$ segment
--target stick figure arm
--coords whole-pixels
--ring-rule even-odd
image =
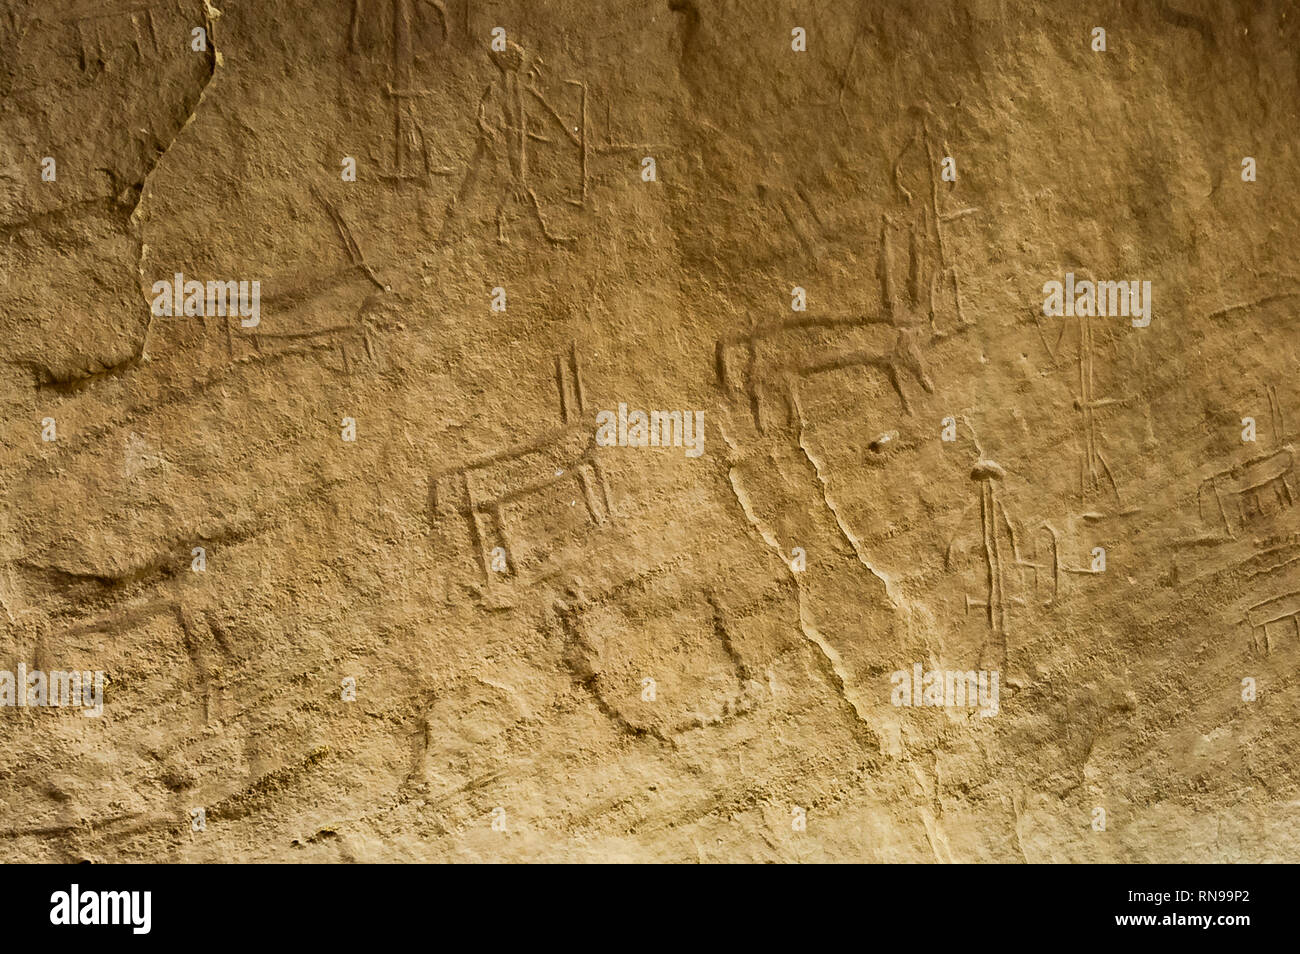
[[[501,136],[501,130],[490,122],[488,118],[488,104],[492,96],[494,86],[490,84],[485,90],[478,104],[476,120],[482,136],[494,142],[499,141]]]
[[[581,138],[566,123],[555,109],[540,91],[536,89],[531,82],[527,87],[528,92],[544,109],[550,118],[565,135],[577,146],[581,146]]]

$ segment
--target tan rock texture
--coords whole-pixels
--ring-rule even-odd
[[[7,861],[1158,862],[1295,860],[1300,844],[1300,476],[1294,465],[1300,434],[1300,6],[1279,0],[857,2],[761,0],[0,0],[0,669],[104,671],[103,716],[63,708],[0,706],[0,858]],[[1122,315],[1045,314],[1046,282],[1150,281],[1149,325]],[[702,454],[683,446],[605,446],[597,416],[623,406],[702,420]],[[156,282],[259,282],[258,315],[158,314]],[[998,675],[998,707],[896,705],[916,668]]]

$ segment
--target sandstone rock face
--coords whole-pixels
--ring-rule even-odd
[[[1297,728],[1300,723],[1300,262],[1300,13],[1291,2],[1028,3],[970,0],[941,4],[547,0],[7,0],[0,9],[0,852],[7,861],[882,861],[1177,862],[1293,860],[1300,846]],[[53,673],[102,674],[102,705],[57,705]]]

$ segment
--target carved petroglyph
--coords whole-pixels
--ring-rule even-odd
[[[1300,589],[1280,596],[1257,603],[1247,609],[1246,619],[1251,631],[1252,646],[1262,650],[1265,654],[1272,653],[1273,639],[1284,633],[1293,633],[1300,642]]]
[[[384,295],[393,290],[369,264],[349,224],[335,205],[313,186],[310,191],[328,215],[350,264],[328,274],[311,278],[299,284],[261,297],[267,319],[255,329],[241,328],[237,318],[221,320],[227,356],[233,360],[252,360],[324,350],[338,353],[343,373],[351,373],[359,362],[376,362],[376,340],[382,324],[376,318]],[[303,326],[302,315],[309,304],[328,300],[327,296],[362,280],[373,286],[373,290],[363,297],[350,322],[328,324],[322,327]]]
[[[556,487],[577,482],[592,525],[603,524],[613,516],[607,480],[596,450],[594,427],[585,415],[586,404],[576,350],[573,346],[565,357],[556,359],[562,426],[526,443],[512,446],[435,476],[431,482],[433,510],[438,518],[458,516],[465,520],[487,584],[492,584],[496,576],[508,578],[517,575],[516,550],[505,526],[508,508],[530,496],[554,492]],[[493,552],[499,548],[504,552],[504,569],[493,569]]]
[[[452,242],[477,197],[492,207],[491,221],[498,244],[509,245],[511,232],[521,221],[552,246],[570,248],[577,242],[577,234],[566,234],[556,221],[571,218],[569,210],[591,211],[591,182],[599,156],[662,154],[668,147],[658,144],[615,141],[597,136],[593,130],[590,87],[584,79],[564,78],[557,89],[546,80],[546,65],[539,55],[510,40],[504,50],[492,50],[489,55],[496,75],[485,87],[477,104],[475,145],[459,184],[447,202],[438,243]]]
[[[941,198],[939,168],[942,153],[937,152],[927,119],[919,117],[912,134],[893,162],[893,181],[902,209],[881,216],[880,276],[885,313],[894,325],[911,326],[926,322],[933,337],[940,338],[975,324],[966,317],[962,301],[958,267],[950,261],[945,229],[950,223],[979,211],[968,207],[945,212]],[[944,327],[944,315],[950,316],[950,323]],[[941,297],[950,294],[950,301]]]
[[[671,615],[665,612],[661,593],[645,591],[643,578],[618,584],[598,596],[587,597],[580,582],[568,588],[553,605],[566,637],[565,661],[579,685],[589,692],[598,709],[627,735],[667,742],[694,729],[717,728],[753,710],[757,704],[753,675],[735,636],[738,621],[760,626],[765,621],[731,611],[714,592],[682,594]],[[663,694],[645,694],[642,676],[654,672],[648,682]]]
[[[378,288],[383,291],[390,291],[391,287],[380,279],[367,263],[359,245],[346,221],[338,209],[313,186],[312,193],[326,210],[336,230],[353,267],[362,273]]]
[[[1272,426],[1271,431],[1268,437],[1274,443],[1285,440],[1289,436],[1286,427],[1286,420],[1282,402],[1277,389],[1276,385],[1270,384],[1266,388],[1266,396],[1269,408],[1270,422]]]
[[[447,241],[466,202],[480,181],[493,180],[491,187],[495,195],[494,218],[498,242],[508,244],[507,226],[511,216],[521,213],[534,223],[549,243],[562,246],[574,244],[577,237],[556,233],[538,195],[531,153],[539,144],[554,145],[555,141],[544,133],[549,130],[576,155],[578,171],[576,192],[563,201],[583,209],[587,200],[588,148],[587,87],[583,82],[567,80],[580,94],[579,118],[576,124],[565,120],[541,88],[544,66],[542,59],[510,40],[505,51],[494,50],[489,54],[498,76],[485,87],[477,107],[477,135],[475,148],[461,181],[446,208],[440,241]]]
[[[1218,472],[1204,479],[1199,486],[1197,496],[1199,514],[1205,526],[1216,531],[1220,529],[1227,538],[1234,538],[1256,519],[1294,506],[1294,456],[1290,448],[1258,457]]]
[[[0,15],[0,54],[4,59],[0,91],[10,95],[26,94],[51,86],[77,87],[94,85],[109,75],[121,75],[122,71],[182,54],[182,43],[168,44],[162,39],[169,35],[181,36],[189,17],[174,3],[88,3],[51,4],[53,10],[43,6],[25,14],[15,10]],[[19,78],[32,81],[16,87],[12,86]]]
[[[74,22],[79,44],[79,64],[82,71],[92,76],[108,70],[114,62],[114,56],[122,50],[133,50],[138,60],[143,61],[158,53],[158,39],[154,13],[163,10],[163,4],[150,5],[132,4],[116,9],[105,10],[77,18]]]
[[[1251,568],[1250,576],[1260,576],[1259,563],[1283,553],[1291,563],[1300,549],[1295,517],[1296,483],[1294,434],[1288,434],[1282,399],[1274,385],[1267,385],[1261,390],[1268,409],[1267,425],[1259,412],[1258,440],[1243,446],[1264,451],[1226,464],[1223,460],[1198,469],[1194,504],[1188,511],[1198,530],[1178,540],[1172,563],[1180,579],[1192,583],[1212,578],[1227,578],[1243,568]],[[1257,407],[1261,392],[1256,391],[1239,405],[1249,410]]]
[[[1055,367],[1061,353],[1060,348],[1072,321],[1077,326],[1078,342],[1076,357],[1076,390],[1073,405],[1079,416],[1080,436],[1083,445],[1079,457],[1078,493],[1084,503],[1098,505],[1111,504],[1114,513],[1127,514],[1122,496],[1104,448],[1097,412],[1104,408],[1128,405],[1128,398],[1097,397],[1095,366],[1095,321],[1084,316],[1064,320],[1055,348],[1043,341]]]
[[[775,189],[761,184],[758,188],[759,198],[776,205],[779,209],[789,228],[808,255],[816,255],[825,243],[825,239],[830,233],[827,225],[814,202],[804,187],[798,186],[791,189]]]
[[[873,334],[872,326],[882,326],[884,319],[798,318],[759,327],[746,334],[727,336],[718,341],[716,349],[716,372],[721,388],[732,395],[746,394],[755,425],[764,430],[768,419],[766,404],[775,398],[783,405],[787,427],[795,422],[798,386],[802,380],[823,373],[854,367],[875,369],[885,375],[906,413],[912,412],[904,380],[914,378],[927,393],[935,388],[925,365],[914,333],[903,327],[889,335]],[[874,348],[854,347],[863,339],[877,339],[893,337],[892,346],[884,342]]]
[[[1208,315],[1209,319],[1220,319],[1235,315],[1240,312],[1253,310],[1275,303],[1300,298],[1300,291],[1291,291],[1289,292],[1275,292],[1266,294],[1250,300],[1231,304],[1218,309]]]
[[[747,394],[755,425],[765,427],[764,404],[776,396],[785,406],[787,424],[793,421],[800,380],[820,374],[858,366],[883,372],[907,415],[913,412],[905,380],[913,380],[928,394],[936,388],[922,352],[923,346],[974,327],[962,306],[958,269],[949,262],[944,225],[977,210],[941,211],[935,152],[927,125],[923,119],[894,162],[894,180],[902,211],[882,216],[879,257],[881,311],[849,317],[802,317],[754,327],[750,332],[721,338],[716,347],[716,374],[724,391]],[[804,211],[797,217],[787,196],[774,197],[805,247],[811,250],[816,242],[808,221],[824,232],[824,226],[813,203],[800,191]],[[951,290],[951,310],[941,305],[943,289]]]
[[[994,461],[982,458],[973,466],[970,477],[979,487],[978,513],[979,533],[976,537],[955,536],[945,551],[945,563],[951,570],[966,562],[971,549],[978,549],[982,590],[977,596],[966,592],[964,598],[965,614],[978,610],[983,617],[989,634],[996,644],[996,664],[1006,667],[1008,657],[1009,606],[1028,606],[1031,599],[1036,605],[1051,606],[1058,598],[1062,568],[1060,563],[1056,530],[1045,524],[1036,527],[1025,543],[1017,522],[1006,508],[999,485],[1006,477],[1006,471]],[[980,648],[980,658],[984,659],[988,646],[987,642]],[[1032,581],[1027,587],[1024,583],[1026,572]]]
[[[418,104],[421,99],[433,94],[433,90],[416,88],[414,46],[420,41],[415,35],[413,15],[417,7],[429,8],[438,14],[443,41],[448,38],[449,28],[446,8],[437,0],[392,0],[391,14],[393,31],[389,81],[384,91],[390,102],[393,121],[393,146],[391,166],[381,173],[381,178],[390,181],[411,181],[425,183],[434,175],[454,175],[454,168],[434,165],[424,127],[419,116]],[[358,37],[362,15],[363,0],[354,0],[353,13],[350,29],[350,47],[355,52],[358,47]]]

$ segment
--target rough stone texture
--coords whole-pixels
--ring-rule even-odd
[[[104,669],[110,680],[99,720],[66,710],[0,708],[0,858],[12,861],[1293,861],[1298,847],[1300,7],[1281,1],[2,0],[0,3],[0,668]],[[1152,323],[1044,316],[1042,284],[1071,272],[1152,282]],[[150,316],[151,285],[186,278],[260,281],[262,322]],[[590,447],[598,410],[695,408],[705,419],[705,449]],[[891,672],[993,669],[1001,673],[1000,712],[891,704]],[[461,508],[527,488],[477,522]],[[191,548],[207,548],[207,572],[191,572]],[[1258,182],[1241,181],[1241,158],[1258,160]],[[342,181],[341,160],[357,158],[358,182]]]

